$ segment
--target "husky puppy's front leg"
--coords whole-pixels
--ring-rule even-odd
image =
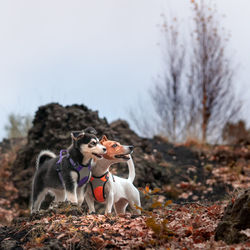
[[[75,171],[71,171],[70,173],[70,177],[71,177],[69,181],[68,179],[65,183],[66,193],[67,200],[73,203],[77,204],[78,200],[77,199],[77,185],[78,175]]]
[[[53,190],[53,192],[55,196],[55,201],[56,203],[60,202],[64,202],[66,199],[66,194],[64,189],[62,190]]]

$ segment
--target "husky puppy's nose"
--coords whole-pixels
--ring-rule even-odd
[[[107,150],[104,146],[103,148],[103,152],[106,152]]]
[[[134,148],[134,146],[129,146],[129,148],[132,152]]]

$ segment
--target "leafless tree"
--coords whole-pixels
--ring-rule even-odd
[[[195,31],[192,35],[192,52],[190,59],[191,70],[190,75],[189,89],[190,99],[195,100],[192,107],[192,111],[196,118],[196,122],[200,123],[201,129],[200,128],[202,142],[206,142],[209,135],[211,139],[215,139],[215,136],[221,135],[221,132],[225,124],[236,116],[240,108],[239,102],[235,101],[234,91],[232,86],[234,73],[233,63],[232,62],[227,54],[227,45],[229,37],[224,31],[220,24],[221,17],[217,12],[216,7],[203,0],[193,2],[194,23]]]
[[[185,71],[185,49],[182,40],[181,34],[179,31],[179,24],[177,19],[173,18],[169,23],[164,15],[163,25],[160,27],[163,34],[163,44],[165,45],[163,48],[163,74],[155,80],[155,85],[150,89],[150,93],[155,111],[161,121],[159,125],[161,132],[167,136],[172,141],[183,139],[183,127],[185,124],[185,120],[186,116],[183,99],[184,89],[183,83]]]

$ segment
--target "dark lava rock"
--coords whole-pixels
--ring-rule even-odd
[[[18,246],[18,242],[16,240],[6,239],[2,241],[0,247],[1,245],[1,249],[19,249],[17,248]],[[22,249],[21,246],[20,249]]]
[[[35,162],[37,156],[41,150],[48,149],[58,154],[60,150],[68,147],[71,143],[70,132],[76,130],[81,130],[90,126],[96,129],[100,138],[104,133],[109,138],[113,140],[118,140],[121,144],[134,145],[135,149],[133,154],[136,170],[136,174],[135,185],[144,187],[148,182],[153,187],[159,187],[167,180],[167,173],[165,169],[157,165],[155,161],[145,160],[145,151],[149,152],[152,148],[150,141],[140,137],[133,131],[129,127],[128,122],[121,120],[117,120],[109,125],[106,119],[99,118],[97,111],[93,111],[82,105],[74,105],[64,107],[56,103],[52,103],[47,105],[39,107],[34,119],[33,125],[28,134],[27,144],[18,151],[16,160],[13,165],[13,171],[12,178],[15,185],[19,192],[17,202],[24,207],[27,207],[30,198],[32,178],[35,171]],[[123,163],[118,165],[117,170],[118,175],[125,177],[129,176],[127,165]]]
[[[14,219],[13,223],[18,224],[22,223],[24,221],[40,220],[42,218],[51,216],[55,214],[64,214],[67,216],[80,216],[84,214],[87,214],[87,206],[80,207],[75,204],[70,203],[72,202],[66,201],[65,202],[53,203],[49,205],[51,205],[49,209],[45,210],[42,209],[38,211],[40,212],[32,213],[32,214],[25,217],[18,217],[15,219]]]
[[[44,242],[45,246],[37,248],[33,248],[35,249],[40,250],[59,250],[64,249],[64,248],[60,240],[56,239],[51,239],[47,242]]]
[[[0,227],[0,249],[2,250],[17,249],[15,250],[22,249],[21,244],[25,242],[25,241],[21,243],[21,239],[27,234],[27,231],[25,230],[17,230],[13,227]]]
[[[242,242],[247,240],[247,236],[239,231],[244,230],[250,228],[250,189],[248,189],[238,195],[234,202],[232,200],[229,204],[225,209],[225,211],[223,217],[221,221],[218,225],[216,229],[215,236],[215,240],[222,240],[226,242],[228,244],[232,244]]]

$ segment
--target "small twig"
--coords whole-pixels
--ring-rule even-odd
[[[198,202],[182,202],[184,203],[180,203],[180,205],[184,205],[195,204],[199,206],[206,207],[208,206],[206,205],[204,205]]]
[[[34,228],[33,228],[27,232],[21,239],[20,241],[22,242],[33,230],[34,232]]]

